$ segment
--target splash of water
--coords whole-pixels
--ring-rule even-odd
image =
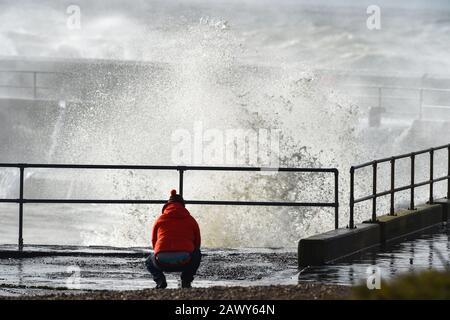
[[[47,156],[47,160],[50,164],[51,163],[58,145],[58,139],[61,135],[61,129],[64,123],[66,111],[66,102],[61,100],[58,104],[59,108],[58,109],[58,116],[52,133],[50,139],[51,143]]]
[[[75,108],[60,108],[51,136],[47,160],[53,159],[56,151],[63,162],[98,163],[170,163],[172,143],[170,138],[173,131],[180,128],[190,130],[194,122],[201,121],[207,129],[223,130],[236,128],[253,129],[282,129],[280,166],[346,166],[358,151],[354,129],[357,121],[357,112],[345,99],[331,90],[329,82],[325,87],[310,68],[302,65],[271,68],[256,65],[248,67],[237,59],[246,49],[231,28],[219,28],[201,24],[189,25],[186,30],[173,34],[176,50],[166,52],[164,59],[173,62],[163,68],[150,69],[148,73],[127,76],[123,85],[110,87],[105,85],[107,76],[94,69],[79,76],[80,82],[76,86],[88,92],[86,99],[94,102]],[[191,209],[201,222],[205,246],[229,246],[292,245],[296,239],[326,228],[332,220],[316,210],[227,208],[196,207]],[[227,175],[213,179],[203,176],[190,177],[187,197],[195,199],[251,199],[268,197],[299,201],[307,194],[301,190],[308,185],[327,185],[324,177],[316,179],[312,177],[275,179],[260,177],[247,180],[243,177]],[[122,223],[115,224],[113,232],[97,230],[83,235],[85,244],[142,245],[149,243],[149,225],[160,209],[118,206],[115,210],[124,212]],[[166,195],[167,190],[176,186],[177,178],[162,179],[167,186],[165,190],[145,178],[137,179],[127,173],[110,173],[108,180],[112,183],[94,184],[88,183],[90,193],[108,190],[125,198],[149,198],[156,193]],[[90,78],[98,83],[97,89],[85,88]],[[320,196],[322,190],[315,187],[308,195]],[[318,131],[325,121],[329,130]]]
[[[120,15],[112,19],[101,19],[88,22],[81,34],[73,34],[71,43],[65,43],[61,35],[46,47],[57,48],[49,56],[71,56],[150,60],[158,63],[140,72],[129,71],[110,86],[114,73],[123,71],[118,62],[106,74],[99,65],[86,72],[73,71],[78,82],[72,86],[84,94],[85,103],[74,108],[60,109],[50,136],[50,148],[43,144],[35,157],[45,154],[49,162],[57,158],[63,162],[93,163],[170,164],[171,134],[176,129],[191,129],[194,122],[201,121],[207,129],[225,130],[233,128],[256,129],[282,129],[280,164],[284,166],[335,167],[346,173],[350,165],[361,160],[368,161],[376,153],[373,141],[363,144],[358,130],[359,108],[345,95],[336,90],[336,83],[323,81],[313,70],[318,66],[337,65],[344,56],[348,65],[372,58],[369,43],[353,43],[354,36],[339,27],[341,34],[329,34],[334,26],[319,28],[309,20],[302,27],[309,38],[283,37],[264,18],[262,25],[244,32],[238,32],[231,21],[224,28],[216,23],[205,23],[196,16],[192,24],[188,17],[175,21],[170,27],[150,31]],[[211,246],[293,245],[298,238],[328,229],[333,220],[320,210],[241,208],[196,207],[191,209],[201,222],[205,244]],[[189,198],[237,199],[276,198],[287,200],[302,200],[306,196],[322,196],[330,184],[324,177],[283,178],[230,176],[214,177],[189,177]],[[149,243],[149,226],[161,208],[120,206],[113,210],[124,213],[122,221],[115,224],[112,232],[99,230],[83,234],[84,244],[145,245]],[[84,176],[76,177],[84,182],[82,191],[89,194],[106,193],[117,194],[124,198],[162,198],[177,182],[176,177],[142,178],[136,179],[131,172],[110,174],[105,183],[98,184]],[[1,179],[2,190],[17,189],[12,177],[4,175]],[[94,46],[89,31],[107,41],[101,46]],[[363,49],[356,56],[343,51],[348,45]],[[108,37],[117,26],[122,30],[115,41]],[[74,197],[80,194],[70,177],[72,187],[67,194]],[[313,42],[313,50],[304,52],[302,44]],[[346,207],[347,193],[341,191],[342,207]],[[348,186],[348,175],[344,174],[339,184]],[[53,11],[55,21],[63,21],[62,17]],[[52,183],[48,183],[47,192],[53,194]],[[305,186],[314,186],[312,191],[304,190]],[[222,21],[220,17],[207,21]],[[378,145],[380,151],[387,143]],[[343,211],[342,220],[347,220]]]
[[[17,170],[3,169],[4,170],[0,170],[0,198],[3,199],[8,199],[17,198],[17,194],[19,186],[19,173]]]

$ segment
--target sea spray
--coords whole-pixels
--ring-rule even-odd
[[[6,153],[16,161],[24,161],[24,150],[34,150],[27,158],[37,162],[132,164],[172,164],[172,133],[179,129],[190,130],[196,121],[201,121],[207,130],[280,130],[280,166],[337,167],[340,171],[341,227],[348,222],[348,172],[350,165],[377,157],[395,154],[400,150],[413,151],[416,146],[429,147],[436,137],[415,135],[415,130],[384,128],[376,130],[361,127],[362,110],[333,79],[326,81],[314,70],[328,68],[370,68],[377,73],[394,67],[402,75],[413,66],[437,72],[449,70],[446,52],[448,25],[445,21],[423,28],[428,22],[411,18],[416,24],[394,23],[399,33],[366,34],[366,30],[357,31],[358,15],[353,12],[344,19],[331,19],[326,10],[313,13],[280,6],[274,11],[259,9],[257,4],[246,6],[228,4],[207,10],[200,6],[184,10],[161,4],[142,4],[148,9],[128,14],[102,10],[99,15],[86,16],[80,34],[71,33],[68,41],[64,12],[51,5],[11,8],[2,12],[4,23],[0,30],[7,54],[30,55],[51,58],[73,58],[118,59],[118,61],[91,60],[84,66],[60,67],[68,75],[59,82],[65,94],[73,96],[62,117],[60,108],[45,122],[36,125],[35,117],[6,124],[8,143],[19,136],[15,132],[26,132],[26,144],[13,143],[22,147],[17,154]],[[206,246],[294,246],[297,239],[333,228],[333,215],[329,209],[189,206],[190,211],[200,220]],[[332,182],[325,175],[266,175],[262,176],[200,175],[189,172],[186,177],[186,199],[309,200],[331,197]],[[48,196],[165,199],[168,191],[178,185],[176,173],[107,172],[100,178],[85,171],[72,171],[54,178],[48,172],[40,175],[40,188],[34,191]],[[83,231],[82,244],[108,244],[118,246],[149,245],[151,223],[161,210],[161,206],[92,206],[92,213],[122,214],[120,223],[102,215]],[[2,179],[2,190],[18,190],[14,173]],[[27,16],[22,34],[10,30],[16,16]],[[370,174],[357,178],[357,189],[371,188]],[[356,218],[361,221],[371,210],[362,209]],[[416,27],[421,29],[420,46],[414,36]],[[53,221],[53,212],[45,211],[47,221]],[[61,229],[73,227],[67,219]],[[113,223],[113,233],[104,227]],[[261,164],[244,162],[239,165],[257,165]],[[91,5],[84,3],[83,9],[89,10]],[[35,107],[34,115],[43,113]],[[214,16],[214,10],[225,17]],[[131,58],[138,62],[124,62]],[[392,145],[392,136],[397,137]]]

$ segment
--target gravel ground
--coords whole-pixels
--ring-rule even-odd
[[[346,286],[326,285],[315,283],[305,283],[296,285],[276,286],[237,287],[217,287],[203,288],[181,289],[169,289],[161,290],[153,289],[126,291],[95,291],[76,294],[58,293],[41,296],[29,296],[12,299],[32,299],[55,300],[306,300],[329,299],[346,299],[350,296],[351,287]]]
[[[169,288],[164,290],[153,290],[154,283],[144,265],[145,255],[137,251],[138,255],[115,254],[107,256],[101,253],[83,255],[39,256],[21,259],[17,258],[0,259],[2,270],[0,274],[0,299],[74,299],[81,300],[106,299],[191,300],[270,299],[340,299],[349,296],[350,287],[315,281],[299,281],[299,271],[297,267],[297,252],[293,250],[262,248],[243,248],[241,249],[205,249],[201,265],[192,289],[178,289],[179,274],[167,274]],[[79,282],[79,290],[70,290],[66,282],[75,277]],[[80,271],[76,276],[68,267],[76,267]]]

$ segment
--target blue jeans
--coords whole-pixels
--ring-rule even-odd
[[[183,266],[171,267],[160,266],[157,261],[154,254],[151,253],[145,262],[146,268],[152,275],[155,282],[165,277],[164,272],[181,272],[181,281],[191,283],[194,279],[194,277],[200,265],[201,259],[201,253],[200,249],[195,249],[191,254],[191,259],[189,263]]]

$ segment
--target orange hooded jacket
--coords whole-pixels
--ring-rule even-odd
[[[155,255],[161,252],[172,252],[177,251],[192,252],[196,249],[199,249],[201,245],[201,239],[200,230],[197,222],[190,214],[188,210],[180,203],[176,202],[168,203],[163,207],[162,213],[153,224],[152,233],[152,243]]]

